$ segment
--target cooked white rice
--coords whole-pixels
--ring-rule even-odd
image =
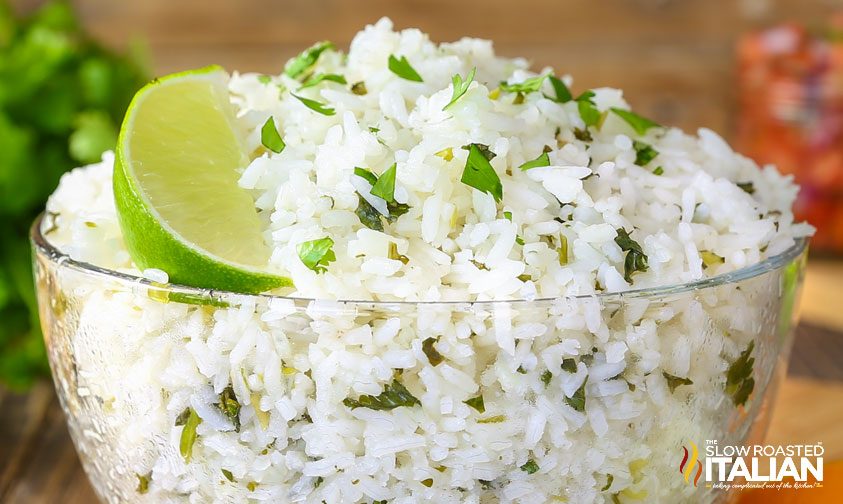
[[[607,301],[566,297],[680,284],[739,269],[785,251],[813,229],[793,222],[791,207],[798,189],[789,178],[737,154],[714,132],[702,128],[695,137],[673,128],[652,128],[640,136],[616,113],[607,112],[599,127],[586,129],[577,102],[556,103],[551,84],[523,96],[495,91],[501,81],[515,83],[553,71],[530,72],[526,60],[497,58],[489,41],[467,39],[437,46],[418,30],[395,31],[385,18],[356,35],[347,55],[331,50],[321,55],[314,71],[344,75],[349,85],[327,83],[296,92],[300,83],[285,75],[233,74],[229,90],[256,157],[243,171],[239,184],[251,192],[265,220],[272,269],[291,277],[296,290],[283,294],[326,301],[236,299],[223,309],[160,301],[160,296],[86,288],[73,291],[79,298],[78,336],[71,342],[81,387],[103,407],[103,435],[119,458],[111,475],[122,482],[113,500],[216,502],[546,502],[555,498],[575,502],[672,502],[700,497],[676,474],[682,440],[726,433],[725,419],[734,409],[724,391],[725,371],[751,339],[772,326],[766,305],[778,303],[778,284],[723,288],[654,300]],[[166,283],[167,271],[135,269],[121,239],[111,188],[112,154],[100,163],[67,173],[46,207],[56,218],[49,240],[73,258]],[[359,192],[377,208],[385,205],[353,171],[360,166],[381,173],[397,162],[395,199],[410,209],[381,232],[365,227],[356,214]],[[503,201],[460,182],[470,143],[489,145],[503,188]],[[384,411],[346,407],[342,399],[379,394],[396,373],[421,404]],[[336,257],[322,274],[305,267],[297,253],[298,243],[330,236]],[[404,305],[371,310],[330,300],[459,301],[520,300],[528,302],[476,305]],[[178,453],[182,427],[173,423],[188,405],[202,418],[190,463]],[[625,252],[616,241],[618,228],[627,230],[647,255],[647,267],[625,279]],[[280,155],[262,150],[260,128],[272,115],[287,146]],[[239,433],[215,404],[230,384],[241,406]],[[390,54],[406,56],[425,81],[403,80],[386,67]],[[597,109],[629,108],[618,89],[594,89]],[[452,96],[452,75],[465,76],[476,67],[476,80],[454,106],[442,111]],[[334,107],[335,116],[317,114],[291,95],[290,90]],[[634,140],[651,145],[659,156],[639,167]],[[525,171],[517,168],[542,153],[548,145],[550,165]],[[134,494],[135,475],[151,473],[148,493]],[[422,345],[429,337],[444,360],[433,366]],[[694,382],[669,392],[664,373]],[[569,402],[585,382],[586,407],[580,411]],[[482,393],[485,414],[463,403]],[[366,95],[352,93],[350,84],[365,81]],[[560,260],[560,234],[567,238],[566,260]],[[407,260],[390,259],[390,242]],[[575,359],[575,370],[561,368],[567,358]]]

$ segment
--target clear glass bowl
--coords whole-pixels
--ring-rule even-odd
[[[242,295],[161,284],[73,260],[48,242],[37,220],[31,234],[40,313],[55,384],[79,456],[98,495],[107,502],[422,502],[520,502],[565,499],[569,502],[712,502],[730,497],[706,487],[704,474],[695,486],[695,467],[687,480],[679,469],[685,448],[703,447],[707,439],[729,444],[759,442],[765,434],[776,389],[785,373],[806,257],[806,240],[759,264],[698,282],[629,292],[568,298],[464,303],[333,302],[258,295]]]

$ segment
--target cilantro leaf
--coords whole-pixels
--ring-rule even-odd
[[[546,370],[541,374],[540,378],[543,384],[544,384],[546,388],[550,383],[552,379],[552,373],[550,370]]]
[[[543,152],[543,153],[533,160],[525,162],[519,167],[521,171],[526,171],[535,168],[549,166],[550,164],[549,156],[547,152]]]
[[[591,99],[595,95],[590,91],[586,92],[591,94],[588,98],[583,98],[584,94],[577,98],[577,104],[580,115],[584,122],[586,127],[599,125],[602,117],[602,113],[597,108]]]
[[[634,113],[635,112],[613,107],[609,110],[617,115],[633,128],[636,133],[643,136],[649,129],[662,127],[661,125],[651,120]]]
[[[658,166],[658,167],[654,169],[652,173],[657,176],[660,176],[664,174],[664,170],[662,166]]]
[[[395,55],[390,55],[388,61],[388,69],[403,79],[415,82],[423,82],[423,79],[411,65],[405,56],[401,56],[400,59],[395,57]]]
[[[583,384],[577,389],[571,397],[564,396],[564,401],[571,407],[577,411],[581,412],[585,412],[586,402],[585,389],[587,380],[584,380]]]
[[[334,43],[328,41],[322,41],[315,44],[287,62],[285,66],[285,71],[286,75],[292,78],[296,78],[314,66],[323,52],[335,49]]]
[[[742,183],[736,183],[736,185],[744,191],[749,194],[754,194],[755,190],[754,185],[752,182],[744,182]]]
[[[615,241],[622,250],[627,252],[624,264],[624,278],[628,283],[632,284],[632,274],[636,272],[648,270],[648,258],[639,244],[634,240],[630,236],[623,228],[618,228]]]
[[[491,164],[489,160],[479,145],[473,143],[469,145],[469,152],[461,179],[462,183],[481,191],[492,195],[496,201],[501,201],[503,196],[503,189],[501,181]]]
[[[571,358],[564,358],[561,364],[561,369],[567,372],[572,374],[577,372],[577,364],[575,359]]]
[[[324,81],[328,81],[337,83],[345,85],[347,82],[344,76],[337,74],[328,74],[320,73],[312,76],[303,82],[299,89],[299,90],[315,86]]]
[[[692,385],[693,381],[687,378],[679,377],[663,372],[663,376],[667,382],[670,392],[673,393],[679,386],[686,385]]]
[[[372,195],[377,196],[381,198],[388,203],[394,201],[395,177],[396,179],[397,164],[393,163],[391,167],[384,172],[376,181],[373,185],[371,192]]]
[[[355,167],[354,170],[354,174],[361,177],[374,186],[378,180],[377,176],[371,171],[365,168]]]
[[[239,416],[241,406],[231,385],[228,385],[219,395],[219,400],[216,407],[231,421],[235,428],[235,432],[240,432],[241,424]]]
[[[548,75],[541,75],[526,79],[522,82],[513,84],[510,84],[505,81],[500,81],[500,89],[505,92],[526,94],[539,91]]]
[[[191,408],[188,408],[180,414],[175,425],[183,425],[179,444],[180,452],[186,463],[191,461],[193,447],[198,436],[196,432],[197,426],[203,422],[195,411]]]
[[[389,216],[386,216],[388,222],[392,223],[396,221],[398,217],[407,213],[410,209],[409,205],[397,202],[393,200],[394,201],[387,202],[387,208],[389,212]]]
[[[138,484],[136,488],[136,492],[142,495],[148,493],[151,477],[151,472],[144,475],[138,474],[136,473],[135,475],[138,481]]]
[[[472,81],[474,80],[476,72],[476,67],[470,71],[465,80],[458,74],[455,74],[452,78],[452,86],[453,88],[451,101],[442,108],[446,110],[456,103],[467,91]]]
[[[327,265],[337,259],[332,248],[334,241],[329,237],[308,241],[298,244],[297,248],[297,252],[303,264],[310,269],[318,273],[324,273],[327,269]]]
[[[329,107],[325,104],[318,101],[292,94],[296,98],[303,104],[312,110],[326,116],[332,116],[336,113],[334,108]]]
[[[533,474],[539,470],[539,466],[537,464],[534,460],[530,459],[524,465],[520,466],[520,469],[528,474]]]
[[[363,225],[370,229],[383,232],[384,228],[383,222],[381,220],[381,214],[364,198],[358,194],[358,205],[355,211],[355,213]]]
[[[659,152],[650,145],[646,143],[635,140],[633,146],[636,153],[636,158],[634,163],[639,166],[645,166],[656,157],[658,156]]]
[[[729,367],[727,371],[727,376],[725,392],[730,396],[737,407],[745,404],[754,389],[753,367],[755,359],[751,357],[754,347],[754,341],[750,341],[747,347]]]
[[[445,360],[439,351],[434,346],[437,341],[436,338],[429,337],[423,341],[422,346],[423,353],[425,354],[429,361],[431,365],[435,367]]]
[[[277,130],[272,116],[270,116],[261,128],[261,141],[262,145],[271,151],[276,153],[280,153],[285,149],[286,145]]]
[[[718,255],[710,251],[704,250],[699,252],[702,260],[702,266],[704,270],[710,267],[725,263],[725,258]]]
[[[347,398],[343,400],[343,404],[351,409],[364,408],[381,411],[386,410],[391,410],[403,406],[407,407],[420,406],[421,402],[414,396],[397,380],[394,379],[391,383],[386,385],[383,392],[377,396],[369,395],[362,395],[357,399]]]
[[[270,84],[272,81],[272,77],[268,75],[262,74],[257,76],[257,79],[259,83],[266,85]]]
[[[463,403],[474,409],[481,414],[486,412],[485,405],[483,396],[479,394],[479,396],[465,400]]]
[[[558,103],[565,103],[571,101],[573,98],[572,94],[570,90],[564,82],[560,79],[552,75],[549,75],[548,78],[556,94],[555,98],[548,98]]]
[[[361,81],[356,83],[351,86],[351,90],[353,94],[363,96],[361,95],[366,95],[368,91],[366,87],[365,82]]]

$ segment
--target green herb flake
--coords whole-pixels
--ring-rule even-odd
[[[505,92],[513,93],[526,94],[539,91],[548,75],[541,75],[526,79],[522,82],[513,84],[510,84],[504,81],[500,82],[500,89]]]
[[[236,432],[240,432],[241,424],[239,416],[241,406],[236,397],[233,387],[229,384],[219,395],[219,399],[217,405],[218,409],[231,421],[234,426]]]
[[[388,203],[394,201],[394,194],[397,164],[393,163],[391,167],[384,172],[380,177],[378,177],[372,188],[371,193],[373,195],[381,198]]]
[[[742,183],[736,183],[737,186],[744,191],[749,194],[754,194],[755,190],[754,185],[752,182],[744,182]]]
[[[703,269],[705,269],[722,264],[726,261],[724,258],[710,251],[705,250],[699,252],[702,260],[702,265]]]
[[[539,469],[538,464],[534,460],[530,459],[524,465],[520,466],[520,469],[528,474],[532,474],[536,473]]]
[[[328,81],[344,85],[348,84],[344,76],[337,74],[332,74],[320,73],[312,76],[303,82],[299,88],[299,90],[315,86],[319,84],[324,81]]]
[[[259,83],[266,85],[270,84],[272,81],[272,77],[268,75],[262,75],[264,74],[256,76]]]
[[[565,103],[570,101],[574,98],[570,90],[564,82],[560,79],[552,75],[551,74],[548,78],[555,92],[555,98],[547,97],[558,103]]]
[[[569,373],[577,373],[577,364],[575,359],[571,358],[564,358],[561,364],[561,369]]]
[[[187,408],[177,419],[176,425],[184,425],[180,437],[179,449],[182,456],[186,463],[189,463],[192,457],[193,447],[198,436],[196,430],[202,421],[196,412],[191,408]]]
[[[621,250],[627,252],[624,263],[624,277],[627,282],[632,284],[632,274],[636,272],[648,271],[648,258],[639,244],[634,240],[630,236],[623,228],[618,228],[615,240]]]
[[[590,90],[583,93],[576,98],[579,113],[584,122],[586,127],[595,126],[599,124],[602,118],[602,114],[597,108],[593,100],[595,93]]]
[[[381,214],[364,198],[358,194],[358,206],[355,211],[355,213],[363,225],[370,229],[383,232],[384,228],[381,218]]]
[[[452,97],[449,103],[444,106],[442,110],[446,110],[456,103],[467,91],[472,81],[474,80],[476,72],[476,68],[473,68],[467,76],[465,80],[458,74],[455,74],[452,78],[452,85],[453,89],[452,93]]]
[[[318,101],[293,94],[291,95],[299,100],[303,104],[310,109],[316,112],[326,116],[332,116],[336,113],[335,109],[328,106]]]
[[[632,127],[635,132],[639,135],[644,135],[650,128],[660,128],[661,125],[649,119],[643,117],[631,111],[613,107],[610,110]]]
[[[633,146],[636,153],[636,157],[634,164],[641,166],[645,166],[656,157],[658,156],[659,152],[650,145],[646,143],[637,140],[633,142]]]
[[[406,255],[399,254],[397,244],[394,242],[389,242],[388,249],[388,258],[392,260],[397,260],[401,262],[406,265],[409,261],[409,259]]]
[[[657,176],[660,176],[664,174],[664,170],[662,166],[658,166],[658,167],[654,169],[652,173]]]
[[[546,388],[550,383],[552,379],[552,373],[550,370],[546,370],[541,374],[540,378],[543,384],[544,384]]]
[[[606,491],[611,487],[614,480],[614,476],[611,474],[607,474],[607,481],[605,485],[601,489],[601,491]]]
[[[498,415],[476,420],[478,424],[487,424],[502,423],[506,421],[505,415]]]
[[[525,242],[523,238],[517,235],[515,240],[517,244],[522,246],[525,245]]]
[[[359,167],[355,167],[353,173],[358,176],[362,178],[374,186],[377,182],[378,178],[371,170],[364,168]]]
[[[251,481],[247,483],[247,488],[250,492],[254,492],[257,488],[258,487],[258,483],[254,481]]]
[[[359,82],[355,83],[351,86],[351,92],[354,94],[359,96],[366,95],[368,92],[364,80]]]
[[[574,128],[573,132],[576,139],[583,142],[592,142],[593,138],[590,132],[586,129]]]
[[[367,395],[362,395],[357,399],[347,398],[343,400],[343,404],[352,409],[361,408],[366,408],[379,411],[386,410],[391,410],[402,406],[407,407],[420,406],[421,402],[406,389],[396,378],[391,383],[386,385],[383,392],[377,396]]]
[[[271,115],[261,128],[261,141],[262,145],[271,151],[276,153],[280,153],[285,149],[286,145],[282,138],[277,130],[273,117]]]
[[[148,493],[151,480],[151,473],[144,474],[146,475],[135,474],[138,481],[138,484],[136,488],[137,493],[143,495]]]
[[[324,481],[324,478],[321,476],[319,476],[315,479],[314,484],[314,488],[319,488]]]
[[[692,385],[693,381],[687,378],[679,377],[670,374],[666,372],[662,372],[663,376],[667,382],[670,392],[673,393],[679,386],[686,385]]]
[[[423,82],[422,78],[414,68],[410,64],[405,55],[398,58],[394,55],[390,55],[388,61],[388,69],[403,79],[415,82]]]
[[[521,171],[526,171],[534,168],[545,167],[550,165],[550,161],[549,156],[547,152],[544,152],[536,158],[530,161],[525,162],[519,167]]]
[[[292,78],[297,78],[315,65],[322,53],[328,50],[332,50],[336,47],[329,41],[322,41],[315,44],[301,53],[293,59],[289,60],[285,66],[285,74]]]
[[[564,397],[565,402],[574,409],[579,412],[585,412],[586,402],[585,391],[586,381],[584,381],[582,385],[577,389],[571,397]]]
[[[732,399],[736,406],[741,406],[745,404],[754,389],[755,382],[752,376],[754,363],[755,359],[751,355],[754,348],[754,341],[750,341],[747,347],[729,367],[727,371],[726,392]]]
[[[560,243],[557,250],[559,259],[559,265],[563,266],[567,265],[569,261],[568,246],[568,240],[566,235],[560,233],[559,238]]]
[[[469,145],[469,153],[461,179],[462,183],[493,196],[496,201],[501,201],[503,196],[503,189],[501,181],[491,164],[489,159],[481,148],[480,144],[473,143]]]
[[[422,349],[424,353],[427,357],[429,361],[432,366],[437,366],[445,360],[441,353],[437,351],[434,345],[437,341],[437,339],[431,337],[424,340],[422,344]]]
[[[406,214],[410,209],[409,205],[403,203],[399,203],[394,200],[387,202],[387,209],[390,215],[386,216],[387,221],[391,223],[396,221],[400,216]]]
[[[528,274],[522,274],[517,276],[518,280],[522,281],[523,282],[532,281],[532,276]]]
[[[426,487],[430,488],[433,484],[433,480],[432,478],[428,478],[426,479],[421,481],[420,483]]]
[[[441,158],[447,162],[452,160],[454,157],[453,152],[453,148],[450,148],[450,147],[435,153],[434,155]]]
[[[235,482],[235,480],[233,474],[230,470],[226,469],[222,469],[221,471],[224,477],[230,482]]]
[[[479,394],[479,396],[465,400],[463,403],[474,409],[481,414],[485,413],[485,405],[483,396]]]
[[[307,267],[317,273],[323,273],[327,271],[327,265],[337,259],[332,248],[334,243],[330,237],[326,237],[320,239],[308,241],[298,244],[297,251],[301,261]]]
[[[508,211],[504,211],[503,214],[504,218],[509,221],[512,222],[512,212]]]
[[[520,374],[527,374],[527,370],[522,366],[521,365],[515,370]]]

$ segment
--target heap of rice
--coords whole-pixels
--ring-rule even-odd
[[[395,31],[385,18],[355,36],[347,56],[329,47],[306,74],[341,75],[346,85],[330,79],[302,89],[302,76],[234,74],[229,87],[255,157],[239,178],[265,219],[272,269],[293,278],[292,299],[231,298],[230,306],[214,308],[174,303],[140,292],[72,288],[78,312],[70,342],[90,421],[75,436],[104,460],[89,472],[110,471],[112,500],[219,502],[545,502],[675,501],[700,496],[675,473],[684,440],[727,436],[725,420],[738,402],[725,388],[726,372],[762,331],[776,332],[765,308],[780,302],[778,280],[656,300],[641,298],[624,303],[580,296],[685,283],[746,267],[783,252],[813,229],[793,222],[791,207],[798,189],[789,178],[734,153],[718,135],[702,128],[696,137],[631,118],[620,90],[604,88],[566,98],[557,83],[530,70],[525,60],[497,58],[489,41],[467,39],[437,46],[418,30]],[[111,193],[112,155],[66,175],[47,206],[55,221],[48,240],[75,259],[166,283],[166,271],[137,271],[123,245]],[[485,153],[501,184],[502,198],[463,182],[470,145]],[[396,164],[394,203],[407,211],[395,218],[356,167],[380,175]],[[329,237],[336,259],[321,268],[307,268],[297,253],[299,243]],[[360,407],[353,401],[380,394],[396,380],[414,399],[395,409]],[[337,304],[334,300],[457,302],[543,298],[545,302],[372,306]],[[261,147],[261,128],[271,116],[287,146],[278,154]],[[200,418],[190,458],[178,450],[188,409]],[[404,57],[423,81],[410,80],[389,69],[390,56]],[[755,382],[765,384],[776,355],[757,358]],[[474,71],[474,80],[452,105],[456,74],[465,80]],[[325,116],[295,96],[316,100],[336,113]],[[234,398],[240,413],[226,416],[222,396]],[[361,204],[385,216],[361,221]],[[742,407],[758,408],[760,390]],[[149,485],[136,494],[139,478]]]

